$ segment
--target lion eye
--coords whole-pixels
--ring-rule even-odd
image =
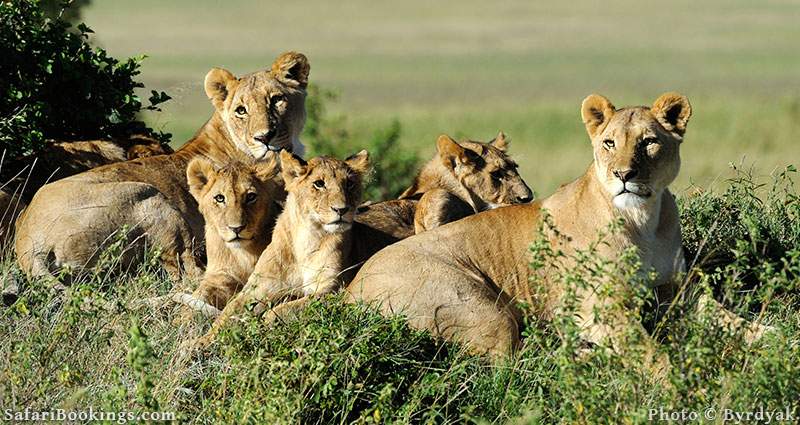
[[[240,106],[235,109],[235,113],[239,115],[245,115],[247,114],[247,110],[244,106]]]
[[[251,193],[247,193],[245,198],[245,202],[249,204],[253,203],[256,199],[257,197],[256,193],[250,192]]]
[[[603,141],[603,144],[606,149],[612,149],[615,147],[615,143],[613,140],[607,139]]]
[[[314,187],[318,189],[321,189],[325,187],[325,182],[322,180],[317,180],[313,182]]]
[[[504,175],[501,171],[495,171],[491,173],[492,180],[493,179],[499,181],[503,180],[505,176]]]
[[[214,196],[214,200],[218,203],[222,203],[225,201],[225,197],[221,194],[217,194],[219,195]]]

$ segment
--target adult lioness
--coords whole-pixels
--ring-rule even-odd
[[[487,211],[406,239],[379,252],[366,262],[347,289],[352,299],[379,303],[383,312],[406,314],[411,324],[445,338],[463,341],[474,351],[496,356],[508,353],[519,343],[518,325],[521,313],[515,306],[515,301],[524,301],[535,307],[532,313],[549,320],[557,313],[567,290],[552,276],[544,276],[545,288],[531,288],[529,280],[534,272],[529,267],[528,248],[537,235],[545,209],[550,213],[556,228],[566,237],[550,240],[564,251],[582,250],[598,238],[598,232],[621,218],[625,224],[620,232],[609,237],[598,248],[600,256],[613,260],[630,247],[638,248],[643,269],[657,272],[654,284],[666,295],[671,294],[675,284],[674,277],[684,269],[678,212],[674,198],[667,188],[677,175],[680,167],[679,149],[691,112],[690,104],[683,95],[667,93],[658,98],[651,107],[616,108],[604,97],[594,94],[584,100],[581,113],[593,146],[594,160],[583,176],[560,188],[545,200]],[[580,301],[576,318],[587,341],[624,350],[624,336],[631,332],[644,335],[649,366],[666,365],[666,358],[656,355],[655,345],[633,315],[623,309],[611,309],[611,316],[596,320],[595,309],[620,300],[600,298],[590,287],[578,291]],[[548,295],[543,299],[535,298],[542,293]],[[624,288],[627,282],[615,282]]]
[[[20,266],[27,273],[35,275],[48,274],[62,266],[80,267],[93,264],[97,254],[115,232],[126,229],[132,246],[123,258],[125,263],[133,263],[137,257],[137,248],[145,243],[161,248],[166,269],[176,278],[182,268],[194,276],[200,273],[192,246],[194,242],[203,240],[203,221],[186,182],[186,166],[195,157],[205,157],[220,164],[242,155],[257,159],[263,158],[269,150],[288,149],[300,154],[303,150],[298,138],[306,119],[304,104],[309,67],[306,56],[291,51],[278,57],[270,69],[235,78],[229,71],[214,68],[205,77],[205,91],[215,107],[213,116],[188,143],[173,154],[150,157],[98,168],[44,186],[35,196],[18,223],[15,249]]]

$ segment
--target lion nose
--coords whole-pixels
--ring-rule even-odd
[[[345,214],[349,211],[349,207],[345,206],[343,207],[331,207],[333,211],[335,211],[339,216],[343,216]]]
[[[235,226],[228,225],[229,229],[234,233],[238,235],[244,228],[246,226],[242,225],[233,225]]]
[[[638,172],[637,170],[633,169],[630,169],[626,170],[617,170],[612,173],[623,182],[623,183],[631,180],[637,176]]]
[[[268,144],[269,141],[273,138],[275,134],[275,129],[271,129],[266,132],[254,136],[254,139],[259,142],[264,144]]]

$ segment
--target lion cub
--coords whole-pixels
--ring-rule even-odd
[[[533,193],[517,172],[518,165],[505,154],[509,141],[501,131],[495,139],[487,143],[472,141],[457,142],[445,134],[437,139],[437,155],[424,166],[411,186],[400,195],[399,199],[418,199],[414,216],[414,227],[417,234],[481,211],[507,205],[533,201]]]
[[[282,172],[287,194],[284,210],[279,216],[270,243],[261,255],[244,289],[228,303],[207,334],[196,342],[200,346],[207,345],[231,317],[242,310],[251,301],[259,301],[256,311],[263,310],[265,306],[291,298],[296,299],[278,305],[269,312],[269,319],[292,313],[303,307],[311,298],[333,292],[340,286],[340,275],[348,265],[351,246],[351,229],[355,215],[355,209],[362,196],[362,177],[369,169],[368,154],[365,150],[343,161],[327,157],[318,157],[307,162],[283,150],[280,155]]]
[[[204,158],[198,158],[191,161],[187,168],[187,178],[191,194],[197,201],[205,222],[205,235],[208,263],[201,283],[191,296],[184,294],[177,296],[175,301],[210,314],[218,314],[232,296],[244,286],[258,259],[270,240],[270,230],[276,214],[273,201],[282,195],[282,187],[276,179],[279,170],[276,155],[269,154],[266,160],[245,163],[234,161],[220,167]]]

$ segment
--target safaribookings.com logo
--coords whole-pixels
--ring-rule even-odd
[[[76,422],[103,421],[120,424],[124,424],[129,422],[148,421],[173,421],[177,418],[175,412],[142,412],[120,411],[115,412],[101,411],[97,411],[90,407],[85,410],[75,410],[57,409],[45,411],[39,411],[26,408],[23,410],[3,409],[3,419],[7,421],[22,422],[42,422],[53,421],[66,422],[64,421]]]
[[[756,422],[764,424],[788,422],[795,423],[795,413],[788,406],[781,410],[767,410],[762,407],[749,411],[738,411],[731,409],[719,409],[712,407],[707,408],[701,411],[685,410],[666,410],[662,408],[652,408],[649,410],[648,419],[654,422],[678,422],[683,423],[687,422],[700,421],[704,422],[711,421],[716,421],[736,423],[747,423]]]

